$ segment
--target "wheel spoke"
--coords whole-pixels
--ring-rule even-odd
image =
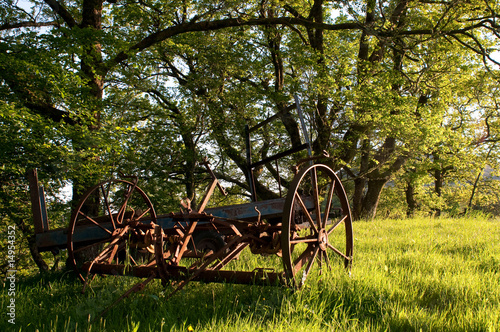
[[[319,274],[322,275],[323,264],[322,260],[323,262],[323,255],[326,253],[322,250],[320,250],[319,253],[318,261],[319,269],[320,270]]]
[[[299,285],[302,286],[311,269],[320,249],[319,246],[316,246],[313,251],[312,256],[309,260],[307,265],[304,271],[303,272],[301,281]]]
[[[316,222],[318,227],[321,228],[322,223],[321,220],[321,211],[319,201],[318,178],[317,180],[317,169],[312,167],[311,172],[311,177],[313,196],[315,206]]]
[[[329,248],[335,252],[337,254],[342,257],[346,260],[350,261],[351,259],[351,258],[346,256],[346,255],[329,243],[328,244],[328,248]]]
[[[313,235],[313,236],[304,237],[298,238],[296,238],[292,240],[290,240],[290,244],[305,243],[311,243],[316,242],[318,241],[317,237]]]
[[[80,210],[77,212],[84,217],[89,221],[91,222],[105,231],[110,234],[112,234],[112,232],[104,227],[96,221],[92,219],[92,218],[85,214]]]
[[[103,196],[109,216],[111,220],[113,227],[113,229],[116,229],[116,226],[111,209],[109,202],[108,195],[104,188],[104,185],[101,185],[100,187],[102,191]]]
[[[304,265],[313,254],[314,252],[313,247],[310,243],[304,252],[293,262],[293,267],[292,272],[294,276]]]
[[[323,255],[325,258],[325,263],[328,268],[328,270],[332,271],[330,270],[332,270],[332,266],[330,264],[330,258],[328,258],[328,254],[325,250],[323,253]]]
[[[335,181],[333,180],[332,179],[326,200],[325,213],[322,225],[322,228],[326,228],[327,221],[329,217],[329,213],[331,208],[331,204],[335,188]]]
[[[328,236],[329,235],[332,233],[335,228],[347,219],[348,215],[345,215],[344,217],[340,219],[335,223],[332,226],[327,232]]]
[[[302,199],[298,193],[295,193],[295,197],[299,203],[300,206],[303,212],[306,216],[309,222],[309,223],[317,235],[319,233],[317,228],[312,217],[309,212],[305,204]]]

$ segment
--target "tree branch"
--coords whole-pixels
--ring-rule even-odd
[[[72,28],[78,25],[77,23],[69,11],[62,5],[56,0],[44,0],[45,3],[50,6],[50,8],[66,22],[70,28]]]
[[[18,28],[35,27],[57,26],[60,24],[56,21],[46,22],[38,22],[26,21],[24,22],[10,23],[6,23],[2,25],[0,25],[0,31],[14,29]]]
[[[271,17],[269,18],[262,18],[245,20],[240,18],[231,18],[221,20],[183,23],[154,33],[146,37],[136,44],[130,47],[127,51],[123,51],[119,53],[112,59],[108,62],[106,68],[109,70],[119,63],[129,58],[131,54],[139,52],[153,45],[177,35],[189,32],[210,31],[218,30],[231,27],[250,26],[275,25],[300,25],[308,27],[319,28],[332,31],[337,30],[354,30],[363,29],[363,26],[357,23],[326,24],[313,22],[301,18],[279,17]]]

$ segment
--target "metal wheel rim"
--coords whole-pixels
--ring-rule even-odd
[[[317,259],[321,265],[324,261],[329,268],[330,263],[328,256],[328,252],[334,252],[344,261],[344,265],[346,269],[350,268],[352,262],[353,244],[351,211],[345,191],[339,178],[331,168],[323,164],[315,164],[303,168],[296,175],[292,181],[287,195],[285,201],[282,222],[282,232],[281,236],[282,258],[284,269],[285,279],[288,284],[295,287],[302,286]],[[316,184],[318,172],[328,175],[330,186],[334,186],[331,193],[328,193],[331,202],[334,194],[340,202],[341,208],[341,215],[339,219],[331,222],[333,223],[327,227],[326,217],[320,223],[317,219],[314,228],[310,227],[312,235],[307,238],[302,238],[294,239],[297,233],[293,230],[294,226],[294,209],[296,203],[300,206],[298,191],[303,181],[307,181],[308,174],[311,178],[316,177]],[[342,223],[345,230],[345,249],[336,248],[328,242],[328,236]],[[322,213],[318,196],[318,188],[311,185],[314,194],[313,201],[314,207],[310,214],[316,215],[318,210],[320,217]],[[306,249],[294,261],[292,255],[295,245],[301,243],[307,243]],[[298,272],[303,272],[299,281],[297,276],[301,273]],[[301,211],[305,214],[302,206]]]
[[[156,223],[156,214],[151,202],[145,192],[132,182],[124,180],[113,179],[111,180],[103,181],[87,190],[72,213],[68,230],[67,244],[68,256],[68,261],[72,266],[79,279],[85,283],[88,281],[90,273],[86,273],[86,271],[81,271],[77,264],[75,254],[81,248],[76,248],[75,243],[75,233],[78,229],[77,224],[82,220],[78,217],[82,215],[82,208],[96,190],[102,190],[104,193],[104,186],[106,185],[110,186],[114,184],[119,184],[132,187],[129,198],[137,192],[147,208],[143,216],[148,216],[152,223]],[[110,233],[108,237],[102,239],[98,243],[102,242],[104,248],[111,242],[115,234],[122,225],[118,225],[117,220],[110,218],[112,221],[109,229]],[[126,199],[124,203],[121,205],[119,210],[126,210],[128,199]],[[109,212],[109,205],[110,207],[109,197],[105,197]],[[95,245],[91,243],[87,246]]]

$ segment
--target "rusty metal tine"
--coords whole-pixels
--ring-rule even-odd
[[[242,250],[246,247],[246,243],[243,248],[239,248],[242,243],[249,235],[245,235],[243,236],[239,236],[234,238],[222,248],[218,250],[215,254],[211,256],[197,269],[196,274],[199,274],[200,271],[204,270],[224,253],[224,251],[237,243],[237,247],[230,252],[230,253],[226,255],[223,261],[233,254],[230,260],[226,260],[226,261],[222,263],[220,262],[210,269],[215,270],[227,264],[231,260]]]
[[[112,263],[114,257],[115,257],[119,247],[119,245],[117,242],[113,247],[111,254],[110,254],[107,262],[110,264]]]
[[[182,241],[182,246],[176,256],[174,256],[173,261],[174,264],[178,263],[182,258],[183,255],[187,248],[187,246],[198,223],[199,222],[196,221],[192,222],[189,228]]]
[[[138,266],[137,262],[135,260],[132,256],[133,255],[128,254],[129,258],[134,265],[137,266]]]
[[[151,209],[149,208],[139,216],[135,219],[139,220],[142,219],[146,214],[150,212]]]
[[[174,289],[165,299],[169,299],[191,281],[197,277],[203,272],[206,270],[207,266],[211,264],[217,258],[215,254],[214,257],[212,257],[206,261],[187,279],[181,281],[176,289]],[[244,244],[245,246],[248,244]],[[221,251],[222,249],[218,250]]]
[[[110,250],[113,250],[115,245],[121,240],[128,230],[128,226],[126,226],[117,234],[114,237],[108,245],[103,249],[99,255],[95,257],[92,263],[92,264],[97,261],[104,257],[105,255],[109,253]]]
[[[202,213],[207,205],[210,198],[211,197],[218,182],[216,179],[214,180],[213,180],[206,193],[198,210],[198,213]]]
[[[135,181],[132,182],[132,186],[129,186],[129,188],[127,188],[127,192],[125,195],[125,200],[120,208],[120,209],[117,216],[117,221],[120,225],[123,221],[123,219],[121,220],[119,220],[120,216],[122,218],[124,218],[126,213],[126,208],[129,200],[135,190],[135,189],[137,186],[137,177],[135,177]]]
[[[202,163],[199,164],[204,165],[210,175],[212,179],[212,180],[217,181],[217,185],[219,189],[224,196],[227,196],[227,193],[218,180],[216,176],[213,172],[211,168],[209,167],[209,163],[206,157],[205,157]]]
[[[240,244],[249,235],[245,235],[241,237],[236,237],[234,238],[216,253],[208,259],[200,266],[199,270],[207,268],[213,262],[217,259],[220,254],[223,253],[226,248],[229,248],[237,243]],[[233,250],[233,251],[237,249],[237,248]]]
[[[219,270],[226,265],[232,260],[244,249],[250,244],[248,243],[239,243],[235,249],[234,249],[224,257],[224,259],[219,262],[214,266],[210,269],[213,270]]]

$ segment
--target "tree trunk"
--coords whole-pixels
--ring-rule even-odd
[[[88,79],[88,84],[92,101],[92,115],[80,114],[86,121],[92,120],[89,126],[90,130],[97,130],[100,126],[100,122],[104,83],[104,78],[105,74],[102,70],[102,61],[101,44],[97,41],[90,41],[90,43],[82,45],[82,56],[80,66],[82,75]],[[82,20],[79,28],[89,29],[96,31],[102,30],[102,16],[103,0],[84,0],[82,6]],[[73,179],[73,189],[72,196],[73,202],[79,201],[84,191],[89,187],[95,184],[99,179],[91,177],[92,178],[77,178]],[[87,142],[82,142],[77,139],[73,139],[74,150],[84,150],[90,147]]]
[[[367,174],[369,167],[369,156],[370,143],[368,139],[364,139],[362,145],[361,154],[360,169],[359,174],[357,178],[355,178],[355,186],[353,200],[353,210],[352,208],[353,215],[353,219],[356,220],[362,219],[363,203],[365,192],[365,188],[367,181]]]
[[[377,209],[379,202],[380,196],[383,189],[388,180],[386,179],[378,179],[374,180],[370,178],[367,183],[368,187],[367,191],[364,197],[361,212],[361,216],[360,214],[361,219],[369,220],[373,220],[376,214]]]
[[[407,217],[413,217],[418,205],[416,200],[415,197],[415,188],[411,180],[407,180],[407,186],[405,190],[405,193],[407,205],[407,211],[406,213]]]
[[[196,182],[195,178],[196,162],[197,164],[196,156],[197,150],[192,135],[187,132],[181,133],[185,147],[184,154],[185,160],[184,177],[184,183],[186,192],[186,196],[191,202],[191,208],[197,211]],[[183,131],[185,125],[180,125],[180,130]]]
[[[47,264],[44,260],[40,253],[36,244],[36,240],[35,235],[31,235],[27,237],[28,244],[31,256],[33,260],[37,266],[41,274],[42,273],[46,272],[50,269],[49,268]]]
[[[359,177],[354,180],[355,185],[353,197],[352,212],[352,216],[354,220],[358,220],[361,219],[364,192],[366,183],[366,179]]]
[[[435,192],[439,198],[440,196],[441,198],[441,190],[443,186],[443,174],[441,170],[442,169],[435,169],[434,172],[434,186]],[[441,209],[439,208],[434,208],[435,216],[440,216],[441,214]]]
[[[40,253],[36,244],[36,239],[35,234],[33,234],[32,228],[28,227],[24,221],[18,219],[16,224],[19,228],[23,234],[23,235],[27,240],[31,256],[33,260],[39,269],[40,273],[46,272],[50,269],[47,264],[44,260]]]

